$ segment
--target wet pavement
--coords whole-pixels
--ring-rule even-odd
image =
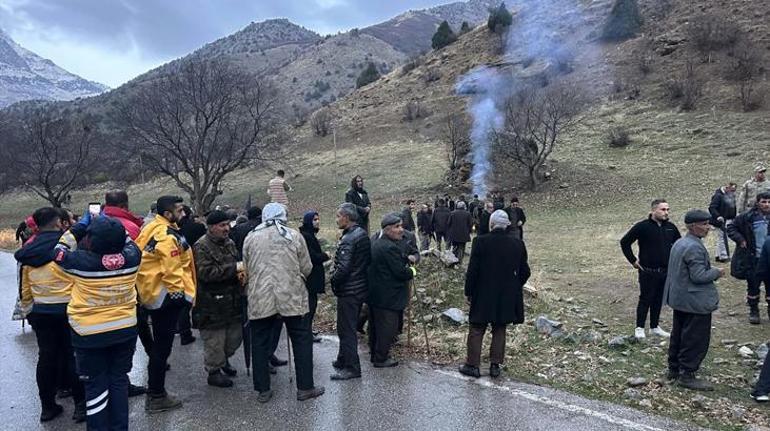
[[[319,398],[303,402],[296,401],[296,387],[289,379],[289,368],[281,366],[271,382],[275,395],[267,405],[258,403],[249,378],[245,373],[242,351],[236,354],[233,363],[239,371],[234,388],[222,389],[208,386],[202,363],[202,344],[199,340],[184,347],[176,340],[170,360],[171,369],[167,375],[167,389],[185,403],[181,409],[156,415],[146,415],[143,396],[130,399],[130,425],[134,430],[389,430],[621,430],[626,429],[643,431],[696,429],[665,418],[655,417],[630,408],[589,400],[559,391],[503,380],[493,382],[486,377],[472,382],[458,374],[455,368],[439,368],[412,361],[391,369],[374,369],[364,360],[363,378],[345,382],[330,382],[331,362],[336,355],[336,338],[329,336],[314,347],[315,384],[325,386],[327,392]],[[54,421],[44,424],[38,423],[39,403],[35,382],[36,342],[30,327],[9,319],[16,295],[15,262],[10,254],[0,252],[0,332],[3,341],[0,346],[0,430],[85,430],[85,425],[76,425],[71,421],[72,399],[60,400],[66,412]],[[145,383],[147,358],[139,344],[130,378],[136,383]],[[282,341],[279,348],[279,356],[286,358],[286,342]]]

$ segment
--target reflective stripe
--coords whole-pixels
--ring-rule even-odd
[[[95,415],[96,414],[105,409],[108,403],[108,400],[104,400],[104,402],[99,406],[93,409],[87,410],[87,416]]]
[[[86,406],[90,407],[98,403],[102,400],[108,396],[108,390],[105,390],[104,392],[95,398],[87,401]]]
[[[44,297],[38,296],[33,296],[34,303],[43,304],[55,304],[68,303],[70,300],[70,296],[68,295],[66,296],[48,296]]]
[[[186,294],[185,293],[185,298],[188,302],[192,304],[194,300],[193,296]]]
[[[111,330],[119,329],[123,327],[128,327],[136,325],[136,316],[98,324],[90,325],[80,325],[70,316],[69,320],[70,324],[75,332],[82,336],[104,332]]]
[[[74,269],[66,269],[65,271],[68,273],[77,275],[86,278],[99,278],[130,274],[137,272],[139,267],[137,266],[134,267],[111,271],[85,271]]]

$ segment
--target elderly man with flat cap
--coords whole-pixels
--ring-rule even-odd
[[[408,266],[410,262],[399,243],[403,239],[404,230],[401,216],[397,213],[390,213],[385,215],[381,222],[382,234],[373,240],[371,247],[371,262],[368,269],[369,291],[368,301],[371,315],[369,334],[369,342],[372,362],[375,367],[380,368],[396,366],[398,362],[389,357],[389,353],[399,329],[400,317],[408,302],[409,296],[409,287],[408,283],[416,274],[414,267]]]
[[[671,249],[663,301],[673,309],[673,323],[668,354],[668,380],[677,381],[679,386],[694,390],[713,390],[711,384],[695,376],[707,353],[710,341],[712,313],[719,307],[719,295],[714,282],[725,274],[723,268],[711,268],[708,251],[701,240],[707,236],[710,229],[710,214],[702,210],[689,210],[684,219],[687,229],[686,235],[677,241]]]

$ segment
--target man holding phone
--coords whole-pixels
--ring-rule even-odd
[[[150,413],[157,413],[181,407],[181,402],[165,392],[166,363],[171,352],[179,313],[186,305],[194,302],[196,291],[195,269],[192,249],[180,232],[177,223],[182,216],[183,206],[181,197],[173,196],[161,196],[157,201],[157,215],[141,232],[135,243],[142,249],[142,259],[137,278],[137,284],[141,306],[148,310],[152,321],[154,343],[150,356],[148,371],[148,391],[144,410]]]

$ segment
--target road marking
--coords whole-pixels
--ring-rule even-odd
[[[454,371],[440,370],[434,370],[438,373],[458,379],[475,383],[482,386],[508,392],[516,396],[563,410],[574,413],[578,413],[600,419],[610,423],[622,426],[630,429],[642,431],[666,431],[663,429],[621,418],[584,407],[572,404],[549,398],[519,389],[516,389],[494,383],[484,379],[476,379],[464,376],[458,372]]]

